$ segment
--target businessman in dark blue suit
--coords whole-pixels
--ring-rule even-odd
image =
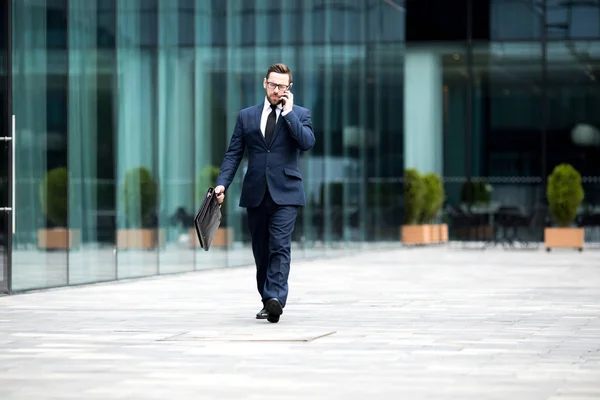
[[[248,167],[244,178],[239,206],[247,208],[249,228],[251,232],[253,253],[257,270],[257,287],[264,306],[255,318],[278,322],[286,304],[288,295],[288,280],[291,258],[291,238],[299,208],[305,205],[306,199],[301,172],[298,165],[299,152],[311,150],[315,142],[310,111],[294,104],[293,95],[290,90],[292,86],[292,73],[284,63],[270,66],[263,81],[263,86],[266,92],[264,102],[240,111],[229,146],[222,163],[215,190],[219,194],[218,199],[221,204],[224,199],[224,193],[232,182],[245,151],[248,150]]]

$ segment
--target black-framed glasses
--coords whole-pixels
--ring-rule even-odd
[[[292,87],[293,83],[292,83],[289,85],[278,84],[270,82],[267,82],[267,86],[272,90],[273,90],[276,88],[277,88],[281,91],[283,91],[287,90]]]

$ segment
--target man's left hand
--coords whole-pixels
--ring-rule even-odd
[[[224,186],[220,185],[218,186],[216,186],[214,190],[215,194],[217,194],[217,200],[219,204],[223,203],[224,199],[224,193],[225,189]]]
[[[288,89],[282,96],[285,100],[285,104],[283,107],[283,112],[287,112],[292,110],[293,108],[293,93],[291,93]]]

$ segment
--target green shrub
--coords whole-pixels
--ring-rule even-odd
[[[406,224],[411,225],[418,224],[420,218],[423,211],[423,199],[425,192],[425,188],[423,180],[417,170],[412,168],[404,170],[404,183],[403,187],[404,205],[404,211]]]
[[[123,187],[123,195],[124,207],[128,228],[145,228],[149,226],[151,217],[157,203],[158,191],[157,185],[148,169],[144,167],[137,167],[126,172]]]
[[[441,177],[440,178],[438,174],[439,184],[438,188],[439,192],[439,194],[438,201],[439,199],[438,208],[436,211],[436,215],[441,210],[442,210],[444,203],[447,199],[445,189],[444,183]]]
[[[555,167],[548,179],[547,190],[547,195],[550,211],[556,224],[561,227],[567,227],[572,224],[576,217],[577,210],[584,198],[584,191],[581,182],[581,176],[577,170],[568,164],[563,163]]]
[[[52,223],[59,227],[66,228],[68,223],[68,170],[64,167],[58,167],[47,172],[43,181],[40,187],[40,198],[42,209],[44,213]]]
[[[431,223],[441,208],[445,199],[445,193],[442,180],[438,174],[430,173],[423,176],[424,191],[423,200],[423,207],[421,217],[421,223]]]

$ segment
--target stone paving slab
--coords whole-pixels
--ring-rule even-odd
[[[309,330],[301,329],[288,329],[272,331],[266,331],[263,329],[253,329],[251,330],[245,330],[241,332],[237,330],[229,331],[210,330],[198,331],[184,332],[161,339],[159,341],[227,341],[246,342],[250,341],[273,342],[310,342],[337,333],[334,331],[320,331],[316,329]]]
[[[0,298],[0,399],[366,399],[600,399],[600,252],[472,250],[438,247],[360,253],[344,258],[296,262],[292,267],[289,304],[277,325],[253,318],[260,306],[255,288],[253,267],[203,271],[188,274],[36,292]]]

